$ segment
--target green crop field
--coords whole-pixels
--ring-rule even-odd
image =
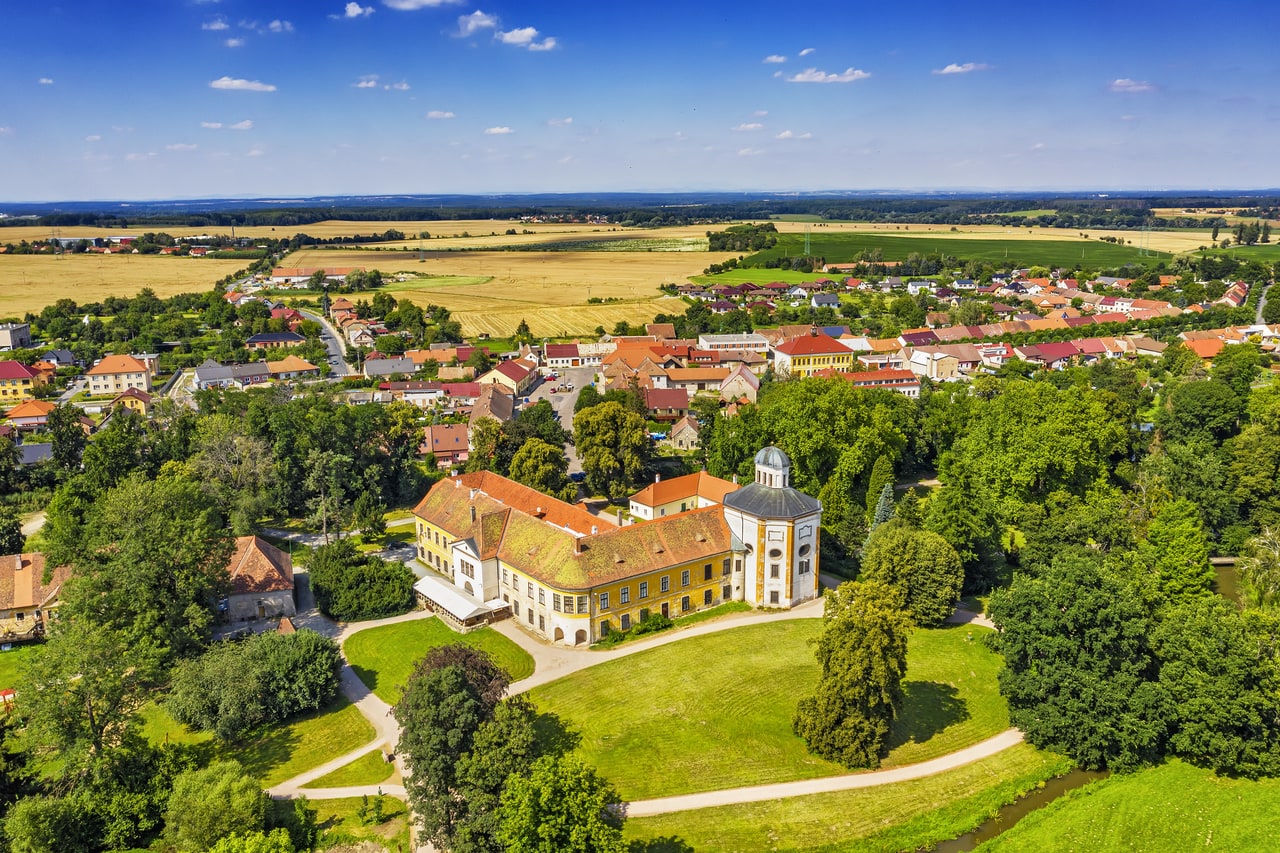
[[[1280,243],[1272,243],[1247,246],[1239,246],[1226,249],[1212,249],[1199,253],[1203,255],[1213,255],[1230,257],[1240,260],[1254,260],[1268,262],[1275,262],[1280,261]]]
[[[1169,253],[1150,252],[1144,256],[1137,247],[1092,240],[1067,240],[962,236],[952,236],[945,232],[913,236],[821,232],[810,235],[810,255],[823,258],[829,263],[851,263],[860,252],[879,249],[885,260],[905,260],[913,253],[925,254],[940,253],[963,260],[982,260],[1027,266],[1074,267],[1077,263],[1090,268],[1108,268],[1130,263],[1152,264],[1172,257]],[[743,264],[758,265],[767,260],[804,255],[804,234],[780,234],[776,247],[748,256]]]
[[[555,714],[581,736],[578,753],[614,783],[625,798],[635,799],[840,774],[848,769],[812,755],[791,728],[796,702],[815,690],[819,669],[809,642],[821,629],[819,620],[796,620],[741,627],[678,642],[600,664],[529,692],[539,709]],[[910,640],[905,709],[891,731],[885,768],[925,761],[978,742],[1008,728],[1007,708],[995,683],[1001,660],[979,641],[983,628],[958,627],[914,632]]]
[[[1131,774],[1114,776],[1074,791],[1024,818],[1015,826],[978,849],[985,851],[1069,851],[1158,853],[1193,850],[1254,851],[1274,850],[1280,833],[1280,780],[1251,781],[1221,777],[1172,759],[1164,765]]]

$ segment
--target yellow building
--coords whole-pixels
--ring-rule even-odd
[[[415,509],[419,558],[440,575],[422,578],[414,588],[427,605],[456,624],[466,627],[510,616],[531,632],[554,642],[575,645],[594,643],[614,630],[628,630],[652,614],[674,617],[737,599],[761,606],[788,607],[816,596],[819,503],[789,487],[789,460],[776,448],[766,448],[756,460],[774,466],[747,488],[720,494],[724,501],[621,527],[488,471],[463,475],[436,483]]]
[[[851,369],[854,352],[839,341],[823,334],[796,336],[774,347],[774,369],[777,374],[799,377],[808,377],[825,370],[845,371]]]
[[[38,375],[35,371],[20,362],[9,360],[0,361],[0,402],[14,403],[31,398]]]

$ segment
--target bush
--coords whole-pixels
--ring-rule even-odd
[[[175,778],[166,816],[166,841],[179,851],[205,851],[225,837],[234,834],[246,835],[260,832],[264,829],[270,800],[254,778],[245,773],[241,765],[234,761],[219,761],[206,768],[186,772]]]
[[[374,555],[361,556],[348,539],[318,548],[312,556],[308,567],[311,586],[319,610],[331,618],[341,621],[355,621],[387,617],[407,612],[414,607],[413,586],[415,579],[411,571],[401,563],[384,560]]]
[[[282,720],[326,706],[337,694],[341,657],[335,642],[305,628],[292,635],[260,634],[238,643],[227,642],[212,647],[199,658],[180,663],[173,672],[172,691],[165,705],[176,720],[197,729],[213,731],[220,739],[234,739],[264,723]]]

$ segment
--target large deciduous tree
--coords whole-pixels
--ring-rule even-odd
[[[862,557],[862,577],[869,581],[879,581],[899,589],[914,623],[925,628],[941,625],[951,613],[960,594],[964,578],[964,571],[956,551],[939,534],[910,528],[899,521],[882,525],[871,534]]]
[[[889,729],[903,702],[902,680],[906,671],[907,640],[911,627],[907,616],[903,611],[901,593],[895,588],[879,582],[853,582],[827,593],[824,627],[816,642],[816,654],[822,671],[816,694],[800,700],[792,725],[814,753],[850,767],[877,767],[880,761]]]
[[[574,439],[592,493],[608,495],[611,499],[620,499],[631,493],[642,481],[650,452],[650,441],[642,415],[628,411],[618,402],[605,402],[579,412],[574,417]]]
[[[572,497],[566,494],[568,484],[567,471],[567,461],[563,450],[536,437],[532,437],[515,453],[511,461],[510,476],[513,480],[550,495],[561,498]]]
[[[624,812],[619,796],[609,783],[578,758],[546,756],[537,760],[528,774],[511,776],[502,795],[498,838],[508,853],[622,853],[628,849],[622,837]]]
[[[270,798],[262,791],[258,782],[235,761],[218,761],[205,768],[184,773],[175,779],[166,814],[166,840],[178,851],[204,852],[228,835],[258,832],[264,829]]]

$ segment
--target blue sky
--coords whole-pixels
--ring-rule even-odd
[[[1280,3],[1219,7],[1199,2],[1074,3],[840,2],[483,2],[440,0],[141,0],[112,8],[86,0],[36,3],[6,0],[0,30],[0,200],[33,200],[345,194],[710,190],[1259,188],[1280,186]]]

